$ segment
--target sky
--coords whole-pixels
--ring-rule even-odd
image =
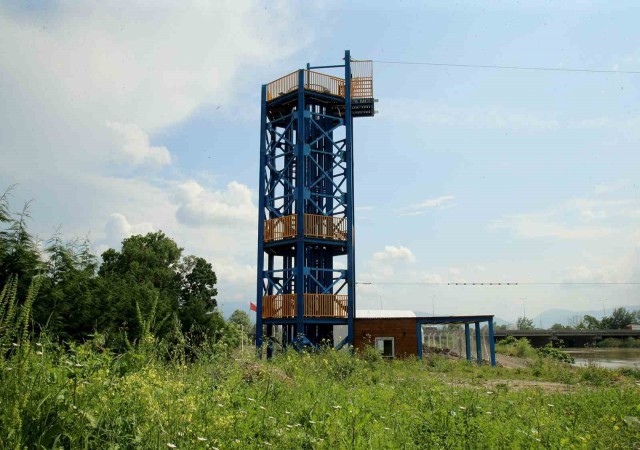
[[[60,228],[66,238],[89,236],[97,254],[133,235],[161,229],[186,251],[210,260],[219,278],[218,301],[226,314],[255,300],[260,86],[306,65],[339,64],[347,48],[355,59],[374,59],[374,90],[379,115],[356,119],[354,129],[357,281],[357,303],[358,309],[407,309],[432,314],[494,314],[508,321],[554,308],[610,311],[616,306],[640,306],[640,285],[618,284],[640,282],[640,113],[639,109],[640,74],[502,70],[486,68],[390,64],[386,61],[640,71],[639,6],[635,1],[535,1],[323,2],[193,1],[66,2],[54,1],[0,2],[0,190],[16,183],[12,203],[15,210],[31,199],[32,230],[44,241]],[[448,286],[449,282],[518,282],[517,286]]]

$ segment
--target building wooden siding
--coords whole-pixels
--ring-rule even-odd
[[[377,337],[394,337],[394,349],[396,358],[401,358],[409,356],[417,356],[417,322],[416,318],[369,318],[365,319],[355,319],[354,324],[354,347],[361,348],[367,345],[373,346]]]

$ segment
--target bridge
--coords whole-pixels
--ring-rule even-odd
[[[517,338],[527,338],[534,347],[543,346],[549,343],[554,343],[561,339],[566,347],[581,347],[587,344],[594,344],[603,339],[608,338],[626,339],[630,337],[640,339],[640,330],[618,329],[620,330],[495,330],[494,334],[496,343],[510,336]]]

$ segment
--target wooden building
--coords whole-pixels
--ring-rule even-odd
[[[489,347],[488,358],[491,364],[495,366],[495,353],[493,323],[494,315],[454,316],[418,317],[411,311],[375,310],[358,310],[354,324],[354,347],[358,349],[369,345],[377,349],[386,358],[404,358],[412,356],[422,358],[423,350],[423,330],[425,326],[431,327],[439,325],[464,325],[466,359],[472,360],[471,331],[472,324],[475,332],[475,358],[478,363],[483,362],[480,329],[482,323],[487,325]]]

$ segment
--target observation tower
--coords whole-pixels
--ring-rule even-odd
[[[260,348],[265,340],[263,335],[265,326],[267,337],[285,346],[304,336],[315,345],[324,342],[340,347],[354,342],[355,294],[353,135],[353,118],[374,116],[372,61],[353,61],[347,49],[343,64],[313,67],[309,65],[262,86],[260,147],[256,346]],[[343,78],[315,71],[316,69],[345,70]]]

